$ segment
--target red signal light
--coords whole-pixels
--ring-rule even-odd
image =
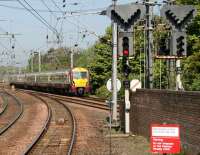
[[[129,38],[128,37],[124,37],[123,40],[122,47],[123,45],[123,52],[122,50],[123,53],[124,58],[125,57],[129,57]]]
[[[127,50],[123,50],[123,56],[129,56],[129,51]]]

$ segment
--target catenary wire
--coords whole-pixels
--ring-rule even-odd
[[[57,30],[53,27],[46,21],[47,20],[43,18],[31,5],[25,0],[23,0],[32,10],[33,8],[33,10],[44,22],[48,25],[49,25],[49,28],[50,26],[52,30],[55,31],[56,34],[58,34]]]
[[[67,11],[63,11],[55,10],[51,10],[51,12],[56,13],[65,13],[65,15],[68,14],[71,16],[77,16],[86,15],[95,14],[99,14],[100,12],[101,11],[107,9],[105,8],[98,8],[94,9],[81,10]],[[24,8],[15,6],[0,4],[0,7],[10,8],[11,9],[22,10],[26,10],[33,11],[33,9],[28,9],[27,7],[27,9],[23,7]],[[41,12],[47,12],[51,13],[50,12],[49,10],[41,9],[35,9],[36,11]]]
[[[21,5],[29,12],[36,18],[51,30],[56,33],[58,33],[56,29],[51,26],[39,13],[33,8],[32,7],[31,5],[24,0],[24,1],[32,10],[38,14],[38,16],[31,11],[19,0],[17,0],[20,4]]]

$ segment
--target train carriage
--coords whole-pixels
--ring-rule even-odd
[[[60,92],[68,94],[72,94],[81,96],[87,93],[90,93],[91,89],[89,81],[89,71],[85,68],[80,67],[76,67],[71,70],[64,71],[46,72],[34,73],[22,74],[14,75],[10,76],[10,85],[13,85],[20,88],[31,89],[46,91],[55,92]]]

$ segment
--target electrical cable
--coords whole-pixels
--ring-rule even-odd
[[[41,1],[43,4],[53,16],[57,19],[57,17],[53,12],[48,6],[45,2],[46,1],[42,0]]]
[[[59,34],[55,28],[53,27],[42,17],[42,19],[41,19],[32,12],[33,11],[35,12],[41,17],[38,12],[50,12],[50,11],[48,10],[43,10],[37,9],[37,10],[33,8],[29,5],[31,8],[32,9],[27,8],[20,0],[15,0],[18,1],[23,7],[23,8],[11,6],[5,5],[0,4],[0,6],[14,9],[26,10],[28,11],[36,18],[41,22],[47,27],[54,32],[57,32],[55,33]],[[74,14],[72,13],[82,13],[94,10],[104,10],[101,8],[94,9],[82,10],[78,10],[69,12],[65,11],[62,11],[59,7],[55,2],[54,0],[51,0],[54,5],[60,10],[58,11],[54,11],[56,10],[52,11],[51,9],[51,12],[52,12],[63,13],[67,14],[68,13],[72,15]],[[84,25],[83,27],[83,24],[79,25],[78,25],[75,23],[69,20],[64,17],[62,18],[66,19],[70,24],[77,26],[78,26],[83,29],[87,31],[89,34],[93,35],[98,38],[100,38],[98,39],[102,38],[93,31],[89,31],[87,27]],[[98,14],[101,12],[95,12],[97,13],[92,12],[94,13],[87,13],[89,14]],[[27,2],[25,0],[23,1]],[[86,13],[84,14],[85,16],[86,14]],[[44,20],[44,21],[42,20],[43,18]]]
[[[61,10],[59,6],[58,6],[54,0],[51,0],[51,2],[55,5],[58,10],[62,12],[64,10]]]
[[[69,20],[65,18],[63,19],[65,19],[70,23],[74,25],[79,27],[80,28],[87,30],[90,34],[94,35],[98,38],[101,38],[94,32],[88,31],[88,29],[84,26],[81,24],[80,26],[80,23],[78,24],[75,23],[70,21],[71,20]],[[62,9],[60,9],[60,7],[56,4],[54,0],[51,0],[52,2],[59,11],[62,11]],[[82,25],[82,26],[81,27],[81,25]]]
[[[54,27],[56,30],[56,28],[58,24],[57,16],[53,13],[53,12],[48,6],[45,2],[46,1],[42,0],[41,1],[43,4],[48,10],[51,14],[53,17],[54,15],[54,19],[55,18],[57,22],[56,22]],[[60,33],[58,33],[57,36],[60,36]]]
[[[46,23],[48,24],[46,25],[50,25],[48,26],[52,28],[52,31],[53,29],[56,33],[57,34],[58,34],[57,30],[49,24],[46,20],[47,19],[45,19],[31,6],[26,0],[22,0],[32,9],[33,9],[34,12]]]
[[[28,3],[27,2],[26,0],[23,0],[36,14],[35,14],[31,11],[19,0],[17,0],[22,6],[36,18],[51,30],[56,33],[58,33],[56,29],[51,26],[39,13]],[[38,16],[35,15],[37,14]]]
[[[33,11],[33,9],[28,9],[27,7],[27,9],[20,7],[12,6],[8,5],[0,4],[1,7],[4,7],[12,9],[21,10],[26,10]],[[49,12],[49,10],[38,9],[34,9],[37,10],[39,12]],[[63,12],[52,10],[52,12],[59,13],[63,13]]]
[[[85,15],[89,15],[100,14],[102,10],[105,10],[105,8],[99,8],[95,9],[81,10],[68,11],[65,11],[51,10],[51,12],[49,11],[50,10],[39,9],[35,9],[36,11],[41,12],[48,12],[46,13],[50,12],[49,13],[53,12],[51,13],[63,13],[67,16],[64,17],[80,16]],[[33,11],[33,9],[28,9],[27,7],[27,9],[20,7],[12,6],[8,5],[0,4],[0,7],[10,8],[11,9],[22,10],[26,10]],[[93,11],[95,12],[92,12]],[[68,14],[70,15],[67,15]]]

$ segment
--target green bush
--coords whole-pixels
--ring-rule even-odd
[[[111,94],[107,89],[105,85],[103,85],[103,86],[97,89],[96,91],[96,95],[101,98],[108,99],[111,97]]]

